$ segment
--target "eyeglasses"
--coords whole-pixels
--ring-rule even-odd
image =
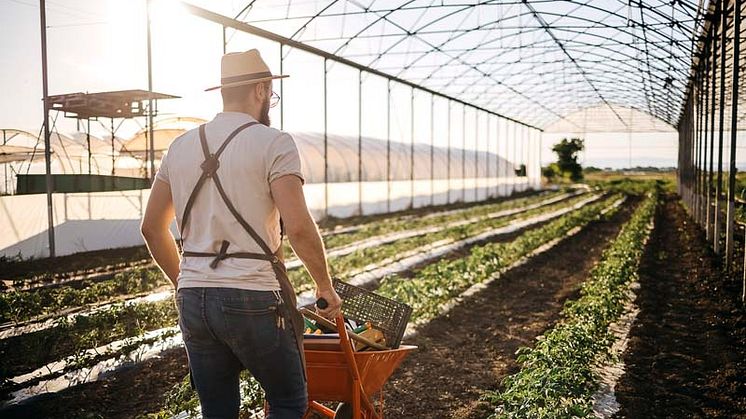
[[[275,92],[273,91],[271,92],[270,101],[270,108],[274,107],[278,105],[280,100],[280,96]]]

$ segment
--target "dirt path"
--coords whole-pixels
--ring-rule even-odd
[[[718,273],[717,261],[705,246],[704,239],[675,197],[668,197],[656,216],[656,226],[641,263],[640,279],[641,287],[636,301],[641,311],[631,330],[629,346],[623,358],[627,368],[617,387],[617,398],[622,408],[617,417],[640,418],[670,417],[675,418],[746,418],[746,312],[740,302],[740,284],[732,280],[727,280]]]
[[[628,219],[635,204],[629,200],[611,220],[593,222],[578,234],[563,241],[552,249],[531,259],[528,263],[512,270],[477,294],[467,299],[444,316],[430,322],[411,343],[419,346],[418,351],[405,361],[386,388],[386,416],[400,418],[484,418],[490,413],[485,405],[477,401],[482,391],[495,388],[503,377],[516,371],[515,350],[522,346],[531,345],[535,338],[555,322],[565,300],[574,295],[607,244],[615,237],[623,223]]]

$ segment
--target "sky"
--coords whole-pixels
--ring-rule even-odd
[[[145,0],[47,0],[47,27],[50,94],[105,91],[127,89],[147,89]],[[153,47],[154,90],[183,97],[160,105],[162,117],[183,115],[209,119],[220,109],[220,93],[203,91],[219,80],[219,64],[222,53],[222,30],[214,24],[181,13],[168,2],[162,2],[153,13]],[[19,128],[38,134],[42,120],[42,104],[39,9],[37,0],[0,0],[0,92],[0,128]],[[631,140],[627,134],[585,134],[586,149],[581,156],[581,163],[598,167],[657,166],[676,166],[677,138],[675,133],[633,134]],[[323,60],[300,51],[285,51],[283,69],[292,76],[283,85],[284,130],[323,131]],[[331,132],[352,135],[357,133],[357,108],[348,106],[349,100],[357,98],[358,71],[336,64],[329,67],[329,110],[328,128]],[[385,138],[386,82],[375,77],[365,77],[363,84],[363,131],[366,136]],[[409,103],[410,90],[396,87],[392,93],[404,106],[393,106],[391,135],[394,140],[408,142],[411,138],[409,121],[414,110],[417,131],[429,123],[429,119],[419,117],[429,107],[418,102],[412,110]],[[228,51],[240,51],[255,47],[260,50],[274,73],[279,73],[279,47],[275,44],[246,34],[229,32]],[[544,134],[542,142],[542,164],[554,161],[551,145],[558,139],[572,134]],[[63,133],[76,131],[75,120],[60,117],[55,124]],[[125,137],[139,130],[144,123],[126,122],[118,133]],[[108,128],[107,122],[93,125],[94,134],[103,135]],[[212,9],[233,10],[233,1],[222,1]],[[274,125],[280,125],[279,106],[271,114]]]

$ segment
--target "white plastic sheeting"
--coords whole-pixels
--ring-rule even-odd
[[[143,245],[139,225],[149,194],[149,190],[88,193],[53,194],[54,221],[56,240],[56,251],[59,256],[87,251]],[[7,257],[38,258],[48,256],[46,198],[44,194],[0,196],[0,254]],[[459,201],[465,196],[467,201],[476,201],[478,197],[504,195],[538,186],[535,182],[529,183],[528,179],[523,177],[507,179],[490,178],[484,188],[461,190],[461,179],[453,180],[450,190],[446,180],[437,180],[431,197],[430,181],[415,181],[414,206],[421,206]],[[328,193],[329,205],[328,214],[337,217],[346,217],[358,213],[358,182],[334,183],[326,184],[307,184],[304,188],[309,207],[317,220],[324,216],[324,195]],[[413,200],[411,193],[412,187],[409,181],[393,181],[390,188],[391,201],[387,208],[386,196],[387,192],[386,182],[364,182],[363,214],[379,213],[407,208]],[[171,231],[177,234],[174,224]]]

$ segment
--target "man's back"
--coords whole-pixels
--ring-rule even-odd
[[[288,134],[261,124],[256,124],[239,133],[230,143],[220,157],[219,177],[227,195],[241,215],[256,231],[272,250],[276,250],[280,244],[279,213],[270,194],[270,182],[282,175],[293,174],[303,180],[299,155],[295,143]],[[194,129],[177,138],[171,145],[156,178],[170,184],[177,221],[184,240],[184,251],[216,253],[223,239],[231,243],[228,252],[261,252],[260,248],[231,214],[211,180],[205,183],[194,203],[186,227],[181,224],[186,203],[202,172],[200,165],[204,159],[199,139],[198,129]],[[257,290],[280,290],[270,263],[261,260],[232,258],[224,259],[214,270],[209,266],[212,259],[201,257],[184,257],[181,263],[178,287],[221,287]],[[236,112],[222,112],[205,125],[206,138],[210,150],[213,154],[236,128],[255,119],[247,114]]]

